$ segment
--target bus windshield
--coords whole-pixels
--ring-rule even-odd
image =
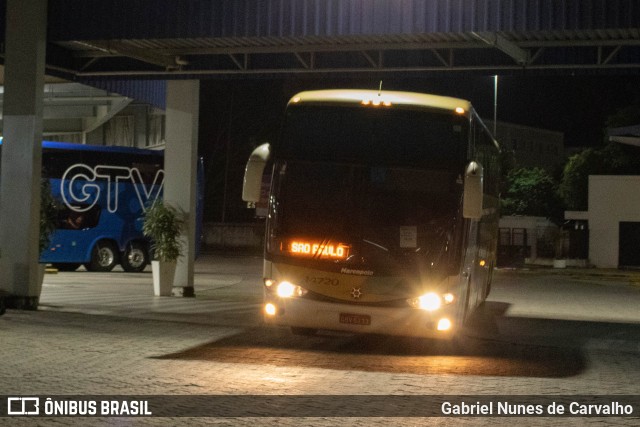
[[[329,261],[360,268],[375,264],[376,273],[392,273],[409,268],[431,269],[446,272],[455,265],[452,247],[459,237],[460,207],[462,192],[461,174],[465,155],[467,126],[464,118],[425,111],[306,106],[292,109],[288,116],[274,169],[273,195],[269,252],[311,262]]]
[[[280,158],[320,162],[325,161],[372,165],[410,167],[445,170],[460,169],[466,153],[468,128],[468,117],[421,109],[350,106],[303,105],[291,107],[287,110],[284,128],[280,141],[276,148],[276,156]]]

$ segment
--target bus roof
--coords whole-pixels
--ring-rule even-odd
[[[295,104],[308,102],[313,103],[353,103],[394,106],[395,105],[405,105],[419,107],[441,109],[469,116],[472,107],[470,102],[466,100],[457,98],[436,95],[410,92],[345,89],[332,89],[330,90],[304,91],[295,95],[290,99],[289,104]]]
[[[85,144],[64,142],[48,141],[42,141],[42,147],[47,148],[71,150],[99,152],[112,152],[135,154],[163,155],[163,150],[140,149],[140,148],[117,146],[107,146],[89,145]],[[0,136],[0,147],[2,144],[3,138]]]
[[[163,150],[151,150],[132,147],[116,146],[102,146],[63,142],[43,141],[42,146],[45,148],[53,148],[75,150],[86,151],[105,152],[134,153],[138,154],[161,155],[163,154]]]

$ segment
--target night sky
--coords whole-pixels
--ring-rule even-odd
[[[565,145],[570,146],[592,146],[602,144],[603,130],[607,117],[621,108],[633,104],[640,105],[640,75],[580,76],[563,75],[549,76],[509,76],[499,76],[498,105],[498,120],[560,131],[565,133]],[[494,81],[493,76],[479,76],[451,73],[445,77],[440,74],[434,77],[406,76],[402,78],[395,78],[389,74],[356,78],[315,77],[303,76],[287,79],[260,79],[244,81],[225,81],[213,80],[203,81],[204,93],[212,93],[214,97],[234,95],[238,101],[245,96],[253,102],[260,104],[263,109],[282,111],[288,99],[297,91],[337,87],[377,88],[382,78],[384,90],[411,90],[465,98],[472,102],[483,118],[493,119]],[[206,118],[210,106],[203,105],[203,114]]]
[[[498,77],[498,120],[517,124],[543,128],[564,132],[566,146],[597,146],[603,142],[603,130],[607,117],[623,107],[633,104],[640,105],[640,76],[512,76]],[[470,100],[484,119],[489,120],[493,119],[494,106],[494,76],[471,76],[453,73],[446,77],[423,78],[418,77],[399,79],[383,78],[383,87],[388,89],[409,90],[464,98]],[[370,79],[364,83],[375,89],[379,81]]]
[[[633,104],[640,105],[640,78],[636,76],[600,76],[596,77],[578,76],[566,76],[562,77],[528,78],[509,77],[499,78],[498,119],[524,125],[536,126],[565,132],[565,146],[596,146],[602,144],[605,124],[608,117],[620,109]]]

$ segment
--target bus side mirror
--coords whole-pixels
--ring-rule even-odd
[[[250,204],[256,204],[260,199],[263,172],[270,155],[270,144],[266,143],[255,148],[250,156],[245,168],[244,181],[243,186],[242,199]]]
[[[482,217],[483,207],[483,166],[477,162],[473,161],[467,165],[465,173],[463,203],[463,217],[469,219],[479,219]]]

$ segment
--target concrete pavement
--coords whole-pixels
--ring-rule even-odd
[[[150,273],[132,274],[117,271],[107,275],[79,272],[46,275],[39,312],[9,310],[0,320],[0,382],[5,393],[20,395],[53,395],[76,394],[99,395],[197,395],[216,394],[233,395],[290,394],[347,395],[540,394],[639,394],[638,351],[619,352],[607,346],[580,349],[556,347],[536,348],[536,357],[529,356],[530,347],[481,341],[474,351],[453,354],[421,347],[405,351],[397,348],[402,341],[394,340],[292,337],[287,331],[266,330],[260,327],[260,257],[207,255],[196,264],[196,298],[153,297]],[[513,424],[512,419],[437,418],[321,418],[236,418],[232,419],[156,418],[135,419],[113,418],[48,418],[44,419],[0,418],[0,425],[168,425],[431,425]],[[526,425],[553,425],[558,420],[564,425],[607,424],[603,419],[577,418],[555,419],[527,418]],[[616,419],[618,425],[634,425],[638,420]]]

